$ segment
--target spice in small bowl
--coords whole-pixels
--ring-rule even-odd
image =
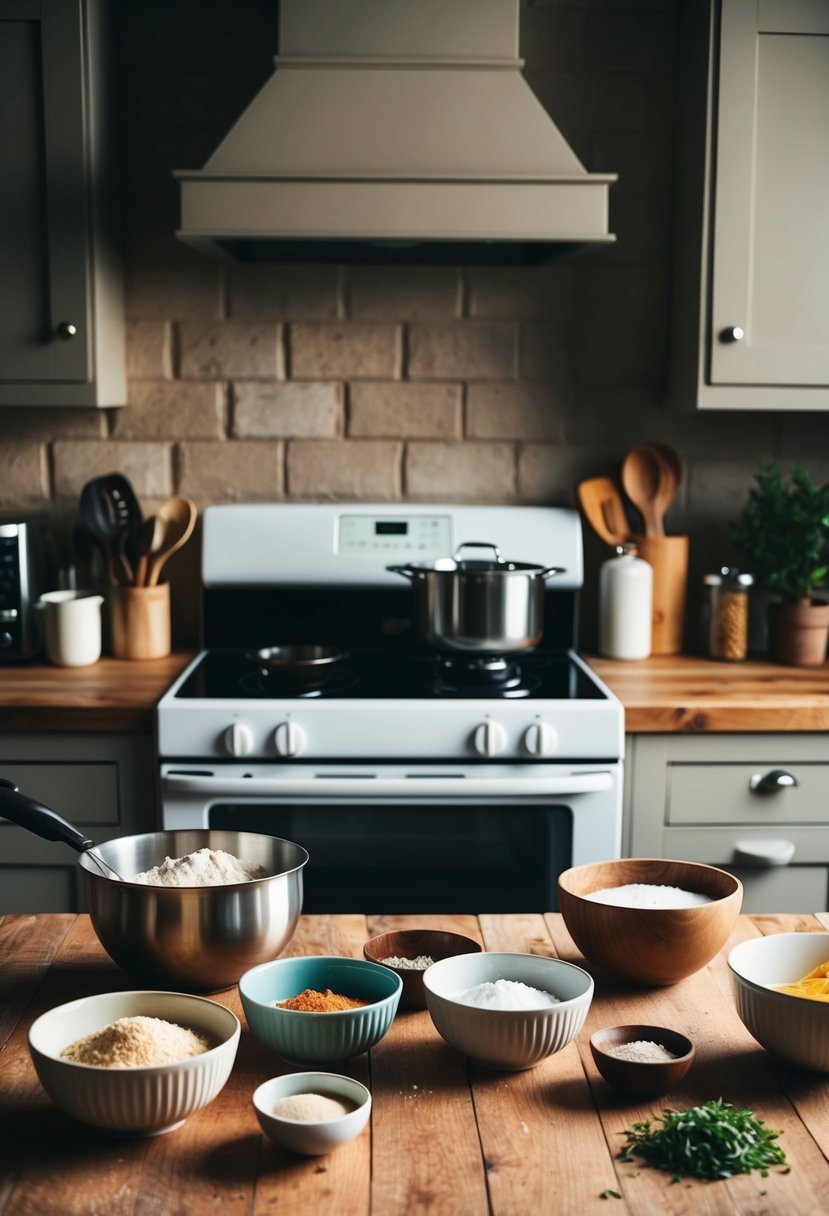
[[[286,1074],[264,1082],[253,1094],[252,1100],[261,1129],[275,1143],[296,1153],[311,1156],[322,1155],[357,1137],[367,1124],[371,1108],[371,1094],[365,1086],[349,1076],[321,1071]]]
[[[423,985],[423,975],[427,967],[440,960],[457,955],[480,952],[482,948],[478,941],[460,934],[446,931],[426,929],[411,929],[386,932],[370,939],[364,944],[363,953],[366,959],[387,967],[400,977],[402,982],[401,1007],[409,1009],[426,1009],[426,1000]]]
[[[695,1052],[693,1044],[687,1036],[669,1028],[640,1025],[627,1025],[608,1028],[595,1032],[590,1040],[590,1048],[595,1064],[603,1078],[613,1087],[634,1096],[649,1098],[659,1097],[678,1087],[691,1066]]]

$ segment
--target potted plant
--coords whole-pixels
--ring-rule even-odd
[[[800,666],[817,665],[825,660],[829,632],[829,603],[815,597],[815,592],[823,586],[829,567],[826,548],[829,541],[829,485],[818,486],[799,462],[793,463],[788,474],[771,458],[761,463],[742,513],[732,525],[732,539],[746,557],[757,585],[770,593],[769,628],[772,657],[779,662]]]

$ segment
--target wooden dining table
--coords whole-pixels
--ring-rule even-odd
[[[738,941],[762,934],[821,931],[820,921],[809,915],[741,916],[726,946],[708,967],[669,988],[648,989],[619,984],[584,962],[557,913],[465,916],[303,915],[285,954],[361,956],[366,938],[394,928],[441,927],[479,939],[485,949],[557,956],[587,967],[595,979],[595,993],[586,1024],[573,1043],[527,1072],[498,1071],[471,1062],[441,1040],[427,1011],[399,1011],[387,1035],[371,1051],[336,1068],[368,1084],[373,1100],[370,1124],[357,1139],[323,1157],[305,1158],[281,1149],[262,1136],[250,1097],[264,1079],[292,1070],[248,1032],[236,988],[210,995],[241,1017],[243,1030],[235,1067],[220,1096],[176,1130],[152,1139],[109,1138],[56,1110],[38,1082],[27,1048],[27,1027],[43,1011],[86,994],[140,987],[108,960],[86,915],[8,915],[0,920],[0,1214],[12,1216],[172,1216],[176,1214],[359,1216],[477,1216],[688,1215],[795,1213],[799,1216],[829,1212],[829,1086],[825,1075],[799,1071],[775,1060],[758,1045],[737,1017],[729,985],[727,952]],[[709,1182],[674,1175],[617,1156],[633,1123],[718,1098],[752,1111],[780,1136],[790,1167]],[[642,1102],[611,1089],[597,1073],[588,1044],[593,1031],[622,1023],[672,1027],[693,1039],[697,1056],[681,1087],[660,1099]]]

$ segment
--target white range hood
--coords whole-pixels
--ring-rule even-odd
[[[518,0],[281,0],[276,71],[200,171],[180,171],[182,240],[216,256],[240,261],[541,262],[572,245],[613,241],[608,229],[608,190],[616,175],[587,173],[523,78],[518,54]]]

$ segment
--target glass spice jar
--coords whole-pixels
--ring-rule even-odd
[[[737,661],[745,659],[748,652],[749,630],[749,592],[754,581],[752,575],[731,567],[722,567],[719,572],[704,575],[704,582],[708,590],[707,605],[708,612],[707,649],[710,658],[727,661]]]

